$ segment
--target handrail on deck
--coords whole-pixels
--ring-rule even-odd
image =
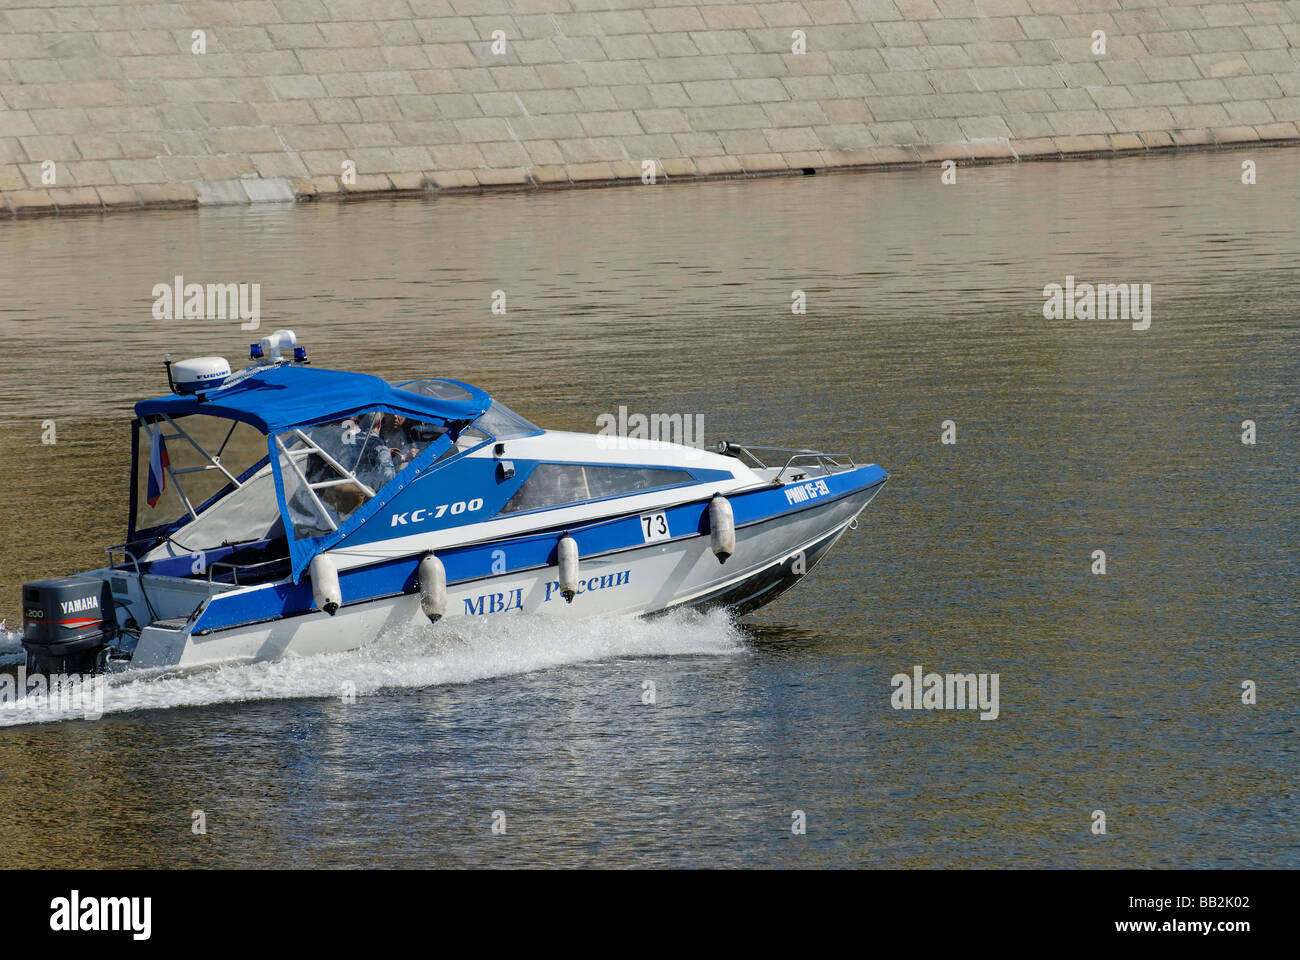
[[[125,558],[129,559],[134,567],[136,575],[140,577],[139,560],[130,550],[126,549],[126,544],[114,545],[104,548],[105,553],[109,554],[109,567],[116,566],[113,562],[113,554],[121,552]]]
[[[857,468],[857,464],[851,455],[840,453],[830,453],[817,450],[753,444],[740,444],[721,440],[717,445],[717,452],[741,459],[742,455],[748,457],[758,469],[772,469],[754,450],[789,454],[784,463],[773,479],[773,483],[780,484],[786,471],[799,461],[815,461],[827,475]]]
[[[208,582],[213,584],[213,571],[219,567],[230,569],[232,573],[233,584],[239,587],[238,575],[240,571],[250,571],[260,567],[269,566],[279,563],[283,563],[288,557],[286,556],[258,562],[241,564],[228,561],[214,561],[208,564],[206,568]],[[104,548],[110,557],[110,566],[112,566],[112,554],[121,552],[131,563],[137,576],[141,575],[138,558],[123,544]]]
[[[289,557],[281,557],[254,563],[242,564],[226,561],[214,561],[207,566],[208,582],[213,584],[213,572],[216,567],[230,568],[232,575],[232,582],[234,586],[241,586],[238,579],[239,571],[249,571],[259,567],[264,567],[282,563]]]

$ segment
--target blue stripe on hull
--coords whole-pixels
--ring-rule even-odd
[[[646,546],[639,516],[660,511],[667,516],[671,541],[708,535],[708,501],[711,493],[696,501],[660,510],[651,508],[624,516],[588,522],[580,527],[552,528],[497,541],[438,550],[450,587],[482,579],[554,565],[558,540],[567,533],[576,540],[583,560]],[[758,489],[729,496],[737,528],[808,509],[817,508],[882,484],[887,478],[885,471],[873,464],[803,483]],[[252,591],[214,596],[196,622],[193,633],[199,635],[244,625],[306,614],[315,610],[310,582],[280,582]],[[418,591],[417,568],[424,552],[338,572],[344,605]]]

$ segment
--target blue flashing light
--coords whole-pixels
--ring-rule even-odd
[[[252,343],[250,346],[250,359],[256,360],[263,358],[263,349],[261,343]]]

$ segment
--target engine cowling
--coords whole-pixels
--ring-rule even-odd
[[[111,587],[107,581],[91,577],[68,577],[25,584],[22,589],[23,623],[22,644],[27,654],[27,670],[50,675],[92,675],[102,671],[108,647],[118,632]]]

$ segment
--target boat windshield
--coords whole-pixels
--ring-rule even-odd
[[[472,425],[489,438],[500,440],[543,433],[541,428],[494,399],[487,410]],[[448,380],[429,378],[401,384],[400,388],[441,400],[466,401],[472,398],[470,393],[461,385]]]
[[[172,419],[165,417],[141,424],[136,459],[136,527],[143,531],[172,529],[169,538],[151,557],[205,549],[220,545],[270,539],[283,535],[265,438],[257,429],[240,422],[212,416],[194,415]]]
[[[541,433],[542,429],[494,399],[488,409],[472,424],[489,436],[497,440],[502,440]]]
[[[450,428],[444,423],[423,422],[392,413],[372,412],[282,433],[275,437],[285,497],[295,539],[302,540],[330,534]]]

